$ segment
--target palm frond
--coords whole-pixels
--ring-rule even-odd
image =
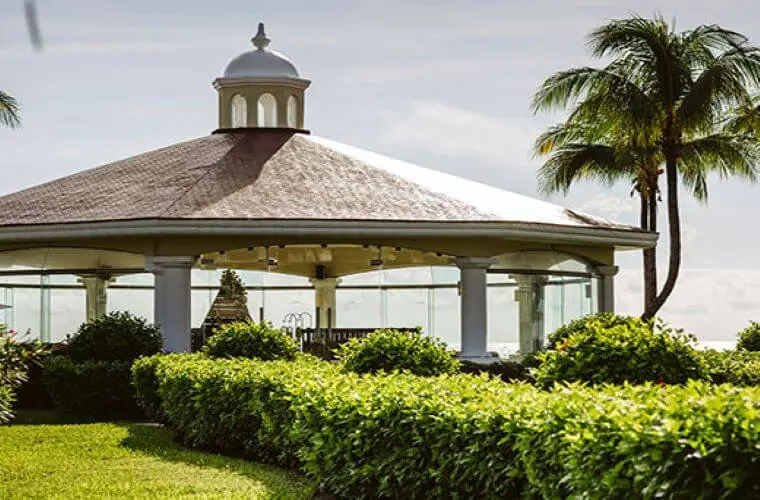
[[[4,92],[0,90],[0,124],[6,126],[13,128],[20,126],[21,121],[20,118],[20,107],[16,99]]]
[[[679,167],[685,186],[691,189],[695,197],[701,201],[707,201],[706,179],[708,174],[716,173],[722,178],[736,176],[754,182],[760,173],[760,145],[756,139],[749,136],[723,133],[718,133],[688,141],[683,145]]]
[[[534,113],[556,109],[563,109],[571,106],[581,99],[588,93],[596,89],[604,88],[604,85],[612,79],[620,78],[618,75],[613,75],[602,69],[590,67],[583,67],[572,69],[554,74],[544,81],[534,96],[531,105]]]
[[[708,133],[712,131],[719,120],[729,109],[751,105],[751,96],[748,91],[742,71],[736,64],[736,59],[730,54],[716,59],[713,64],[702,72],[679,103],[676,113],[676,121],[682,130],[692,133],[701,132]]]
[[[629,66],[637,68],[639,74],[648,74],[650,80],[655,80],[658,85],[652,85],[650,90],[658,92],[661,99],[667,104],[673,104],[682,93],[682,88],[690,77],[687,66],[683,65],[677,56],[677,37],[664,19],[660,16],[651,19],[635,16],[627,19],[615,20],[592,31],[586,42],[595,57],[612,57],[616,60],[625,62]]]
[[[600,181],[606,184],[611,184],[623,178],[631,178],[630,172],[622,169],[616,161],[616,156],[614,148],[599,144],[576,144],[570,143],[556,149],[544,164],[539,168],[538,175],[539,190],[545,194],[559,192],[566,194],[573,183],[580,180],[593,180]]]
[[[753,136],[760,141],[760,98],[755,97],[750,105],[741,106],[734,109],[724,118],[721,124],[721,128],[722,132],[730,134],[748,134]]]

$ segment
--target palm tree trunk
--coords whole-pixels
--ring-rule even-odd
[[[644,311],[648,310],[652,306],[657,294],[657,272],[656,247],[643,250],[644,256],[644,276],[645,298]],[[657,191],[656,186],[650,186],[648,193],[648,223],[647,230],[653,232],[657,232]]]
[[[643,257],[643,271],[644,293],[644,309],[646,309],[651,303],[654,296],[650,292],[651,289],[650,284],[651,279],[649,271],[649,263],[651,256],[647,249],[642,251]],[[640,228],[645,231],[649,231],[649,215],[650,211],[649,206],[649,200],[644,191],[640,189],[639,191],[640,201]]]
[[[678,184],[676,160],[671,158],[666,161],[666,170],[668,217],[670,244],[670,251],[668,273],[665,282],[661,291],[655,298],[650,306],[646,308],[642,317],[645,319],[650,319],[654,317],[661,308],[672,293],[680,271],[681,257],[681,238],[680,215],[678,199]]]

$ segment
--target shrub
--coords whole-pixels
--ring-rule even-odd
[[[738,386],[760,386],[760,352],[740,351],[726,351],[706,350],[700,352],[700,356],[703,360],[706,366],[711,379],[714,383],[721,384],[726,383]]]
[[[16,391],[16,400],[15,407],[19,409],[53,409],[53,404],[43,381],[43,369],[42,362],[35,362],[28,365],[27,374],[27,381],[22,384]]]
[[[46,354],[46,348],[39,341],[28,341],[22,342],[18,341],[16,332],[7,330],[4,325],[0,324],[0,425],[13,419],[12,405],[16,400],[17,392],[29,379],[29,370],[37,365],[40,358]]]
[[[739,332],[737,344],[737,350],[757,352],[760,351],[760,324],[751,320],[750,326]]]
[[[619,326],[628,326],[633,328],[644,327],[652,324],[639,318],[624,316],[620,316],[613,313],[603,312],[583,317],[572,321],[566,325],[562,326],[550,334],[547,338],[546,349],[554,349],[562,345],[563,342],[576,333],[584,333],[591,329],[602,327],[605,328],[611,328]]]
[[[170,425],[188,445],[299,467],[325,491],[347,498],[503,498],[534,497],[559,498],[754,498],[760,495],[760,477],[755,473],[760,457],[760,428],[756,425],[760,404],[760,388],[739,388],[691,382],[684,386],[607,386],[596,388],[568,384],[546,392],[524,384],[505,384],[484,376],[460,375],[417,377],[404,372],[373,376],[345,373],[327,362],[260,362],[248,360],[210,360],[193,354],[173,358],[163,357],[157,363],[158,390]]]
[[[423,335],[419,332],[401,332],[396,330],[382,329],[374,332],[364,339],[353,339],[342,345],[335,351],[343,366],[344,370],[357,373],[372,373],[380,371],[407,371],[415,375],[428,376],[458,372],[459,363],[454,356],[455,352],[447,347],[443,341]]]
[[[237,322],[223,325],[216,329],[203,348],[203,352],[212,357],[240,357],[264,360],[273,360],[280,359],[293,360],[299,352],[299,348],[294,340],[280,329],[275,329],[270,322],[257,323],[251,322]]]
[[[467,361],[460,362],[460,373],[479,374],[486,373],[505,382],[516,381],[525,381],[530,380],[528,369],[521,361],[503,360],[498,362],[489,364],[480,364]]]
[[[9,385],[0,382],[0,425],[5,424],[13,418],[12,408],[14,399],[14,395]]]
[[[141,356],[151,355],[159,352],[162,346],[162,341],[159,329],[155,326],[148,324],[146,320],[135,316],[128,312],[115,312],[83,324],[69,341],[65,349],[67,356],[76,362],[97,360],[102,361],[132,361]]]
[[[141,356],[156,354],[161,348],[162,342],[159,330],[142,319],[127,312],[115,312],[81,325],[75,335],[69,339],[59,355],[53,356],[43,365],[42,379],[55,408],[59,411],[72,414],[83,420],[100,419],[133,419],[142,417],[134,397],[134,391],[130,383],[132,361]]]
[[[46,354],[46,350],[42,343],[38,341],[18,341],[16,331],[8,331],[4,325],[0,324],[0,384],[15,389],[28,380],[28,369],[31,364],[38,363],[40,358]]]
[[[538,354],[539,366],[532,371],[537,383],[546,388],[559,381],[580,381],[595,384],[620,384],[624,382],[637,383],[651,382],[663,384],[681,384],[690,379],[707,379],[708,375],[702,361],[693,345],[693,339],[662,325],[652,329],[648,323],[636,320],[628,321],[610,327],[605,319],[586,321],[585,329],[572,334],[551,350]]]
[[[130,375],[131,361],[94,361],[74,362],[65,356],[52,356],[44,362],[43,379],[56,409],[85,420],[103,419],[107,420],[134,419],[142,416],[135,402],[134,391],[130,383]]]

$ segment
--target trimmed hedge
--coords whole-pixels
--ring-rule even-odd
[[[749,326],[738,333],[737,350],[757,352],[760,351],[760,323],[751,321]]]
[[[760,465],[760,389],[691,382],[684,386],[607,386],[595,389],[578,385],[560,386],[546,392],[525,384],[506,384],[486,376],[456,375],[421,377],[400,373],[371,376],[340,372],[338,367],[326,362],[261,362],[245,360],[211,360],[192,355],[159,358],[153,365],[158,382],[158,394],[169,424],[187,445],[300,468],[326,491],[347,498],[475,498],[540,497],[635,498],[659,496],[669,498],[748,498],[760,496],[760,477],[755,473]]]
[[[135,401],[133,388],[130,382],[131,361],[88,361],[76,363],[64,356],[52,356],[44,362],[43,380],[56,409],[84,420],[113,420],[142,418],[142,414]]]
[[[296,446],[290,442],[290,431],[295,415],[291,410],[291,397],[309,388],[340,380],[338,365],[305,356],[297,362],[278,361],[264,362],[243,359],[211,359],[201,354],[191,355],[161,356],[136,361],[133,374],[140,400],[160,401],[160,407],[168,423],[182,442],[189,446],[289,466],[296,465]],[[151,380],[150,371],[154,373],[158,383],[157,397]]]
[[[274,328],[270,322],[255,323],[250,321],[225,324],[216,328],[201,351],[212,357],[240,357],[265,360],[273,360],[278,359],[293,360],[300,351],[298,346],[294,340],[279,328]]]
[[[335,352],[345,371],[357,373],[374,373],[380,371],[390,372],[395,370],[406,371],[416,375],[427,376],[456,373],[459,368],[459,362],[455,357],[455,352],[439,339],[423,335],[419,332],[405,332],[389,329],[378,329],[365,338],[355,338],[337,348]]]
[[[726,351],[706,350],[700,352],[700,356],[703,360],[712,381],[718,384],[727,383],[738,386],[760,386],[760,352],[742,351]]]
[[[693,345],[694,339],[676,330],[672,330],[661,324],[654,327],[647,322],[632,318],[589,317],[584,319],[584,327],[572,333],[561,341],[556,341],[555,348],[536,355],[539,365],[532,372],[537,384],[543,387],[550,387],[556,382],[569,382],[576,381],[594,384],[613,384],[650,382],[664,384],[681,384],[693,379],[709,380],[705,366]]]

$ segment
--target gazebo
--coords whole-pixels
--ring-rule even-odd
[[[210,135],[175,144],[0,197],[0,264],[35,265],[79,275],[87,291],[88,317],[104,314],[109,280],[122,274],[150,271],[155,275],[154,309],[168,351],[187,351],[190,347],[190,272],[191,268],[260,270],[309,277],[314,288],[320,326],[333,326],[336,321],[335,293],[341,277],[374,270],[419,266],[456,266],[460,269],[461,323],[461,358],[487,363],[494,359],[487,351],[487,273],[509,274],[517,283],[520,349],[523,353],[532,351],[542,338],[542,297],[548,275],[583,276],[592,279],[594,311],[613,311],[614,251],[654,246],[656,234],[321,138],[304,129],[305,91],[310,84],[287,58],[271,50],[262,24],[250,50],[233,59],[213,85],[218,94],[218,127]]]

